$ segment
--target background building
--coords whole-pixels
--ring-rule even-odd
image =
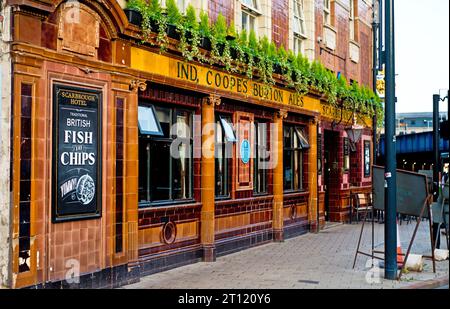
[[[397,135],[412,134],[417,133],[428,132],[433,131],[433,112],[428,112],[426,113],[400,113],[396,115],[397,120],[396,133]],[[440,116],[440,122],[447,120],[447,113],[441,111]]]

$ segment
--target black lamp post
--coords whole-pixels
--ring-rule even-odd
[[[385,53],[386,71],[386,83],[385,142],[386,156],[385,179],[385,251],[385,279],[395,280],[397,277],[397,228],[396,224],[397,208],[397,182],[396,145],[395,112],[396,108],[395,81],[395,42],[394,19],[394,0],[385,0],[385,45],[386,49]]]

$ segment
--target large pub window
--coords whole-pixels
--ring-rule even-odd
[[[232,126],[232,122],[230,118],[226,116],[218,116],[216,119],[215,153],[215,192],[216,198],[229,198],[230,194],[231,181],[232,147],[234,142],[236,142],[236,137]]]
[[[303,191],[303,158],[304,152],[311,147],[302,128],[300,127],[289,125],[284,125],[284,170],[284,191]]]
[[[141,104],[138,111],[139,125],[139,199],[141,207],[158,205],[166,203],[186,202],[192,199],[193,184],[192,135],[192,112],[182,109],[161,107]]]
[[[268,193],[268,173],[267,164],[269,160],[268,145],[268,124],[264,122],[255,121],[255,147],[254,170],[254,190],[255,194],[264,194]]]

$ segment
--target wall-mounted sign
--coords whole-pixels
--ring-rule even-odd
[[[250,144],[248,140],[246,139],[244,139],[241,143],[241,145],[240,150],[242,163],[247,164],[249,163],[250,159]]]
[[[53,88],[54,123],[53,136],[53,212],[53,222],[60,222],[96,218],[101,217],[101,124],[102,91],[54,84]]]
[[[376,85],[376,89],[378,96],[382,99],[386,98],[385,97],[385,76],[384,71],[379,71],[377,75]]]
[[[371,145],[370,141],[365,141],[364,144],[364,177],[368,177],[371,176],[371,158],[370,151]]]

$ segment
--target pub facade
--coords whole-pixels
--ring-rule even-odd
[[[10,41],[2,41],[8,46],[10,58],[10,150],[8,154],[10,195],[8,223],[10,233],[2,250],[2,285],[13,288],[115,287],[139,281],[142,276],[196,262],[214,262],[218,257],[272,241],[279,242],[322,228],[326,221],[343,222],[348,220],[352,193],[371,193],[372,119],[369,115],[334,107],[320,91],[310,90],[305,95],[285,86],[278,76],[270,86],[254,78],[226,71],[223,67],[187,60],[174,49],[177,40],[170,38],[166,52],[142,42],[142,30],[127,19],[122,1],[105,0],[101,1],[22,0],[5,2],[2,13],[10,27]],[[357,122],[361,128],[359,140],[352,142],[346,129]]]

